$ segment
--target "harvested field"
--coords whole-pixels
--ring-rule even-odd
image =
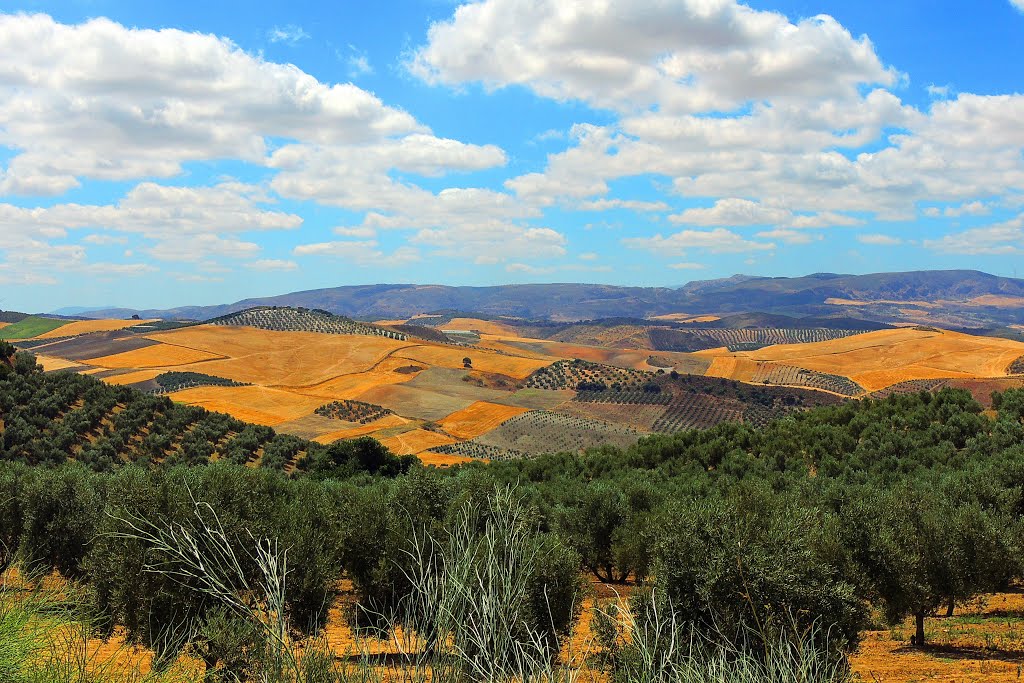
[[[439,426],[451,435],[461,439],[471,439],[481,435],[493,429],[514,416],[527,412],[525,408],[497,404],[479,401],[466,408],[450,415],[439,422]]]
[[[400,455],[417,454],[435,447],[454,443],[455,439],[439,433],[422,429],[414,429],[394,436],[378,438],[381,443],[394,453]]]
[[[11,325],[13,323],[8,322],[4,322],[0,321],[0,329],[3,329]]]
[[[321,435],[312,440],[325,444],[329,444],[342,439],[350,439],[373,434],[377,432],[393,428],[406,426],[410,424],[409,420],[400,416],[392,414],[366,425],[357,425],[350,428],[338,430]]]
[[[309,332],[282,332],[240,327],[221,327],[204,325],[151,335],[152,339],[193,349],[222,358],[195,370],[240,381],[269,386],[310,387],[340,376],[368,371],[391,353],[408,345],[404,342],[377,336],[357,335],[326,335]]]
[[[112,331],[91,333],[67,339],[52,341],[42,346],[34,347],[40,352],[73,360],[86,361],[92,359],[111,356],[126,352],[157,345],[155,341],[123,331]]]
[[[90,365],[108,368],[134,368],[138,369],[157,368],[171,368],[220,359],[224,357],[217,354],[195,349],[167,344],[158,344],[116,354],[90,359],[85,362]]]
[[[445,468],[473,461],[471,457],[437,452],[433,450],[429,450],[416,454],[420,461],[426,466]]]
[[[172,399],[179,402],[200,406],[214,412],[226,413],[244,421],[273,427],[311,414],[322,402],[317,398],[260,386],[243,386],[241,387],[203,387],[181,391],[171,395]]]
[[[110,332],[122,330],[142,324],[151,323],[155,320],[108,320],[88,320],[71,322],[56,329],[34,337],[38,339],[44,339],[74,336],[99,332]]]
[[[565,451],[574,452],[587,448],[602,445],[612,445],[622,448],[632,445],[642,436],[641,432],[621,425],[564,414],[541,411],[530,411],[510,419],[497,428],[474,440],[474,442],[502,449],[522,452],[532,455]]]
[[[518,336],[518,331],[513,326],[494,321],[485,320],[473,318],[453,318],[442,326],[444,329],[463,330],[474,331],[482,334],[486,334],[504,336]]]
[[[471,360],[473,369],[507,375],[519,379],[523,379],[536,370],[546,365],[546,361],[513,356],[508,356],[473,348],[421,345],[399,351],[394,355],[422,364],[458,369],[464,368],[463,359],[468,356]]]
[[[616,349],[534,340],[505,340],[505,344],[512,348],[542,356],[566,359],[578,359],[615,366],[620,368],[650,371],[658,369],[646,363],[651,354],[650,349]],[[702,374],[708,364],[705,358],[686,353],[664,352],[657,354],[666,361],[671,363],[680,372],[691,374]]]
[[[61,370],[80,369],[86,367],[78,363],[61,358],[37,354],[36,359],[37,364],[41,365],[45,372],[49,372]]]
[[[404,385],[410,387],[474,401],[505,402],[501,399],[511,396],[511,392],[480,386],[472,382],[462,380],[471,374],[464,369],[457,369],[438,367],[434,367],[421,372],[413,379]]]
[[[147,370],[115,369],[97,373],[97,377],[112,385],[131,385],[152,380],[163,372],[160,370]]]
[[[435,392],[399,384],[400,385],[380,386],[369,390],[358,396],[358,400],[384,406],[407,418],[417,418],[430,421],[438,421],[453,413],[464,409],[473,403],[475,399],[440,394]]]
[[[291,435],[310,440],[342,430],[358,427],[358,423],[337,420],[315,414],[279,424],[274,427],[277,432]]]
[[[757,362],[772,362],[849,378],[870,393],[903,381],[917,379],[1003,377],[1009,364],[1024,353],[1024,343],[993,337],[983,337],[935,329],[917,328],[901,328],[869,332],[841,339],[811,344],[780,345],[754,351],[729,354],[711,351],[701,354],[715,359],[706,374],[753,382],[759,366]]]

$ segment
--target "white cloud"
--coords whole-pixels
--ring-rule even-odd
[[[683,224],[707,226],[750,225],[766,225],[787,222],[792,215],[788,210],[768,207],[762,205],[757,202],[735,198],[719,199],[712,208],[692,208],[669,217],[670,221],[677,224]]]
[[[763,231],[756,233],[756,236],[763,239],[776,239],[790,245],[809,244],[815,241],[822,239],[821,235],[809,233],[805,231],[800,231],[782,228],[778,228],[771,230]]]
[[[895,246],[903,243],[902,239],[890,235],[882,234],[861,234],[856,237],[858,242],[868,245],[883,246]]]
[[[1010,220],[989,226],[971,229],[966,231],[923,242],[925,248],[947,253],[967,255],[1017,255],[1024,254],[1024,213]]]
[[[616,199],[597,199],[599,200],[582,201],[575,205],[578,210],[593,211],[603,211],[613,209],[626,209],[635,211],[652,212],[668,211],[669,205],[662,201],[648,201]]]
[[[426,82],[456,86],[477,81],[491,88],[519,85],[554,100],[575,99],[619,113],[619,121],[606,125],[578,124],[572,127],[568,149],[549,155],[546,169],[507,180],[506,187],[523,201],[539,207],[602,201],[616,179],[643,176],[667,180],[680,196],[717,200],[713,207],[686,210],[673,218],[679,225],[764,225],[791,229],[864,224],[865,220],[912,220],[922,202],[970,204],[1016,191],[1024,182],[1024,95],[978,96],[932,85],[935,100],[923,111],[907,105],[887,89],[901,84],[901,76],[881,62],[868,38],[856,38],[829,16],[791,22],[778,13],[756,11],[730,0],[616,1],[567,5],[556,0],[485,0],[458,8],[450,20],[432,25],[426,44],[416,51],[408,67]]]
[[[704,264],[693,262],[670,263],[668,267],[675,270],[702,270],[708,267]]]
[[[898,76],[881,64],[867,38],[855,39],[831,17],[819,16],[792,23],[780,14],[753,10],[736,2],[691,0],[670,3],[657,0],[612,0],[600,3],[567,4],[558,0],[488,0],[459,7],[450,21],[435,23],[429,28],[427,44],[415,52],[407,67],[426,82],[451,85],[479,81],[491,89],[521,84],[543,97],[559,100],[580,100],[597,107],[627,112],[654,107],[674,113],[732,109],[748,101],[779,97],[812,98],[850,96],[863,83],[893,84]]]
[[[293,46],[306,39],[310,38],[309,34],[300,26],[293,24],[289,24],[284,26],[274,26],[268,33],[268,39],[273,43],[285,43]]]
[[[1010,4],[1017,9],[1024,12],[1024,0],[1009,0]]]
[[[375,228],[362,226],[348,227],[340,226],[333,229],[333,232],[339,236],[364,238],[371,239],[377,237],[377,231]]]
[[[626,238],[621,241],[627,248],[646,249],[658,254],[683,256],[690,248],[706,250],[712,253],[737,253],[762,250],[770,250],[775,248],[775,244],[748,240],[736,233],[722,228],[717,228],[708,231],[685,230],[663,237],[660,233],[652,237]]]
[[[379,243],[375,240],[363,241],[340,241],[299,245],[293,250],[296,256],[327,256],[350,262],[358,266],[396,267],[419,261],[421,257],[419,251],[410,247],[399,247],[389,254],[382,251],[379,247]]]
[[[255,270],[267,272],[278,271],[293,271],[298,269],[298,265],[295,261],[275,259],[262,259],[257,261],[246,264],[246,267]]]
[[[0,178],[0,194],[57,194],[77,185],[81,177],[114,180],[177,175],[184,162],[227,158],[260,163],[266,155],[268,136],[323,145],[367,142],[426,130],[407,113],[384,105],[377,97],[351,84],[326,85],[292,65],[272,63],[246,53],[225,38],[170,29],[156,30],[127,28],[107,19],[94,19],[78,25],[63,25],[44,15],[0,14],[0,143],[17,151]]]
[[[586,261],[593,261],[599,259],[599,255],[594,252],[586,252],[579,254],[578,259]]]

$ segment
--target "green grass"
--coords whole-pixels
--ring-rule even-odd
[[[31,316],[0,330],[0,339],[30,339],[59,328],[71,322],[70,320],[64,320],[35,316]]]

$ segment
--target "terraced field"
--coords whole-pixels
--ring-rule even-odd
[[[205,324],[221,326],[241,326],[274,331],[311,332],[326,334],[361,335],[381,336],[404,341],[409,338],[406,334],[373,325],[358,322],[343,316],[337,316],[325,311],[305,309],[258,307],[209,320]]]
[[[510,451],[518,451],[532,455],[553,452],[571,452],[606,444],[627,447],[643,436],[642,432],[625,426],[577,416],[543,411],[529,411],[505,421],[499,427],[473,440],[478,443]]]
[[[653,350],[666,351],[691,352],[724,347],[729,351],[754,350],[777,344],[803,344],[834,340],[864,333],[864,330],[844,330],[815,328],[803,329],[780,328],[736,329],[695,328],[691,329],[651,328],[648,333]]]
[[[729,402],[706,395],[697,394],[679,398],[666,408],[663,414],[652,426],[653,431],[665,433],[673,433],[689,429],[705,429],[727,421],[743,421],[745,407],[737,402]]]
[[[759,362],[750,381],[756,383],[807,387],[831,392],[851,397],[863,393],[865,389],[847,377],[814,371],[803,368],[775,363],[763,363]]]

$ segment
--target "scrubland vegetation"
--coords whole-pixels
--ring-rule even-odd
[[[320,447],[169,402],[69,374],[42,375],[29,355],[21,353],[0,366],[0,407],[4,424],[0,487],[0,559],[30,578],[57,572],[81,593],[81,615],[55,609],[41,616],[18,589],[0,591],[0,628],[11,635],[0,655],[0,670],[12,681],[90,680],[30,676],[15,649],[39,637],[39,618],[64,619],[154,650],[157,677],[183,653],[201,662],[213,680],[307,681],[390,680],[421,681],[845,681],[851,677],[846,659],[869,624],[914,619],[913,644],[926,648],[925,618],[1020,580],[1024,503],[1024,390],[997,394],[992,417],[965,391],[951,389],[845,402],[788,415],[758,428],[736,422],[642,439],[632,445],[437,470],[420,468],[365,440]],[[321,634],[344,580],[358,598],[346,615],[363,640],[352,653],[328,653]],[[255,440],[251,451],[282,466],[242,467],[236,457],[173,457],[202,443],[228,450],[246,432]],[[586,573],[608,584],[628,584],[633,596],[584,614]],[[586,617],[594,634],[585,658],[573,657],[572,628]],[[135,457],[153,431],[171,438],[162,456]],[[85,457],[103,441],[110,458]],[[40,663],[52,644],[36,643]],[[201,426],[194,446],[181,446]]]

